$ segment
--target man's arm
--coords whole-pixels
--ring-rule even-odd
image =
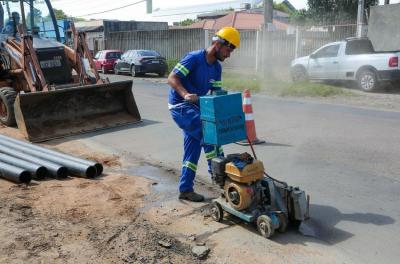
[[[169,74],[168,79],[168,84],[186,101],[190,102],[195,103],[198,101],[198,97],[197,94],[192,94],[187,91],[182,84],[180,80],[180,77],[173,71]]]

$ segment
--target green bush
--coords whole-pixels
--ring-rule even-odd
[[[265,90],[267,94],[271,94],[281,96],[291,96],[300,97],[304,96],[315,97],[327,97],[340,95],[345,96],[354,95],[350,91],[346,91],[346,90],[340,87],[314,82],[308,82],[292,83],[280,81],[270,81],[265,83]]]
[[[167,59],[168,69],[168,74],[170,73],[175,66],[180,60],[178,59]]]
[[[222,85],[224,89],[234,91],[243,91],[244,89],[248,89],[252,92],[261,92],[265,94],[279,96],[308,97],[316,97],[345,96],[355,96],[355,94],[339,86],[328,85],[323,83],[313,82],[294,83],[275,79],[276,78],[266,79],[254,74],[248,73],[249,74],[234,72],[223,72],[222,79]]]
[[[255,74],[249,73],[247,74],[238,72],[224,71],[222,75],[222,86],[225,90],[242,92],[244,89],[248,89],[253,93],[261,92],[265,94],[279,96],[308,97],[318,97],[343,96],[355,96],[355,94],[339,86],[334,86],[316,82],[307,82],[295,83],[274,79],[276,78],[269,79],[265,79]],[[168,60],[169,71],[171,71],[173,68],[180,60]]]

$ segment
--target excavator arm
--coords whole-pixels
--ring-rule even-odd
[[[73,48],[68,48],[70,47],[65,46],[65,52],[70,61],[73,68],[79,76],[79,82],[82,84],[91,84],[93,83],[92,79],[89,75],[85,67],[84,60],[88,60],[90,69],[94,75],[96,80],[96,83],[99,84],[109,83],[108,79],[102,80],[97,70],[91,53],[90,52],[86,42],[86,32],[78,32],[75,27],[71,21],[71,30],[73,38]]]
[[[10,72],[12,74],[18,74],[22,73],[26,82],[26,87],[23,87],[23,90],[27,92],[48,91],[48,87],[33,46],[32,36],[28,35],[22,24],[17,27],[20,37],[18,41],[15,37],[8,37],[4,43],[4,47],[8,52],[12,61],[14,62],[17,68]]]

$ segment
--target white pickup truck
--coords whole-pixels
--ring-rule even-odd
[[[293,81],[316,80],[341,80],[356,81],[359,89],[370,92],[378,90],[380,83],[386,81],[395,82],[400,80],[400,75],[399,60],[400,52],[375,52],[371,42],[366,38],[349,38],[343,41],[330,43],[318,49],[309,56],[297,58],[291,62],[291,74]]]

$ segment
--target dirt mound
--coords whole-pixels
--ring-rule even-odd
[[[50,145],[42,144],[42,146],[50,148],[67,154],[74,155],[81,158],[90,160],[98,162],[108,167],[121,167],[122,165],[119,156],[105,153],[103,152],[95,151],[79,141],[69,141],[54,145]]]
[[[151,182],[143,178],[124,175],[108,175],[94,180],[78,178],[72,178],[63,181],[49,180],[38,183],[34,182],[30,186],[17,185],[0,179],[0,235],[1,239],[0,248],[0,263],[133,263],[137,262],[146,263],[186,263],[196,261],[190,258],[190,249],[173,238],[163,234],[140,216],[139,210],[143,205],[143,197],[148,193]],[[165,248],[159,245],[157,241],[166,239],[171,243],[171,248]]]

